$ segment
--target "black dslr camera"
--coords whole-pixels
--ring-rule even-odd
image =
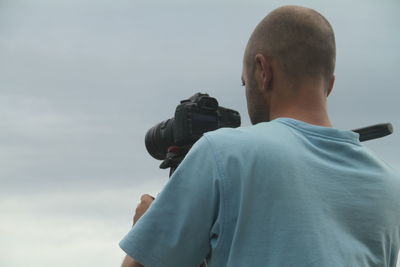
[[[224,127],[230,127],[232,128],[239,127],[241,122],[239,112],[219,106],[217,100],[207,94],[197,93],[188,99],[182,100],[175,110],[175,116],[156,125],[147,131],[145,138],[146,147],[151,156],[159,160],[164,160],[160,167],[163,168],[173,167],[178,165],[193,144],[206,132],[215,130]],[[171,164],[171,160],[178,160],[177,164]],[[170,152],[176,156],[175,159],[171,159]],[[180,147],[180,152],[177,151]]]

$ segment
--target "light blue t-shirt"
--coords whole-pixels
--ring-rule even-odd
[[[208,133],[195,144],[149,209],[124,238],[120,243],[121,248],[129,255],[147,267],[198,267],[205,258],[209,267],[363,267],[369,266],[395,267],[400,243],[400,177],[398,173],[363,146],[354,132],[318,126],[287,118],[281,118],[252,126],[233,129],[222,129]]]

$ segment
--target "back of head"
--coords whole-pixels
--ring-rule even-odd
[[[314,10],[297,6],[284,6],[273,11],[264,18],[258,25],[251,36],[246,49],[245,56],[245,63],[250,72],[254,66],[254,59],[256,54],[260,53],[272,60],[276,60],[285,76],[289,82],[294,83],[298,82],[305,78],[318,78],[323,77],[327,83],[332,78],[335,66],[335,60],[336,54],[334,33],[332,28],[328,21],[319,13]]]

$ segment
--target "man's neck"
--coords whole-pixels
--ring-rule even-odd
[[[305,122],[310,124],[327,127],[332,127],[332,125],[330,121],[328,116],[322,116],[322,114],[318,115],[314,114],[301,113],[301,110],[297,111],[293,110],[290,111],[288,111],[280,113],[271,114],[270,120],[271,118],[271,120],[282,117],[290,118]]]
[[[322,87],[317,87],[313,84],[315,86],[305,85],[304,87],[296,89],[295,93],[286,93],[275,96],[271,99],[270,114],[270,120],[281,117],[292,118],[312,124],[327,127],[332,127],[327,111],[327,98]]]

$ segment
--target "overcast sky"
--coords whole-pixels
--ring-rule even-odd
[[[217,1],[57,0],[0,0],[0,255],[0,265],[6,267],[32,266],[49,267],[119,266],[123,255],[117,244],[131,226],[131,217],[142,193],[157,195],[168,178],[168,171],[158,169],[159,162],[148,155],[144,145],[144,136],[147,130],[155,124],[172,116],[178,102],[197,92],[206,92],[217,98],[220,105],[240,111],[243,125],[249,125],[244,90],[240,85],[242,55],[249,36],[256,25],[268,12],[281,5],[292,4],[308,6],[322,13],[331,23],[336,33],[337,51],[336,86],[328,100],[332,123],[339,129],[352,129],[383,122],[392,122],[395,130],[394,135],[364,143],[395,168],[400,169],[400,159],[397,155],[400,147],[399,87],[400,39],[400,2],[396,0],[374,1],[269,1],[252,0],[240,1],[225,0]]]

